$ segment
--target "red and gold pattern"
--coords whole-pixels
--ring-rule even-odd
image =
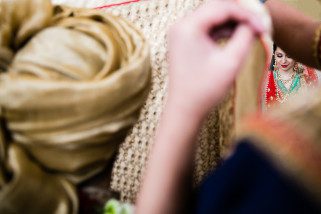
[[[277,87],[273,76],[273,72],[271,71],[269,71],[268,74],[267,83],[265,91],[265,103],[267,107],[269,107],[273,104],[275,103],[276,99]]]
[[[275,80],[273,75],[273,71],[269,70],[268,73],[267,82],[264,93],[265,105],[268,109],[269,108],[274,104],[277,102],[281,102],[285,101],[285,97],[282,92],[278,87]],[[305,66],[302,68],[304,69],[303,73],[304,81],[307,86],[315,87],[318,83],[318,78],[315,69]]]

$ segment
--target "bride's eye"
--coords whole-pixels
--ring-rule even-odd
[[[283,55],[281,54],[277,54],[275,55],[279,58],[283,57]]]

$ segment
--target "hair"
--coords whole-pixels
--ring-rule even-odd
[[[277,48],[277,46],[274,42],[273,44],[273,54],[271,60],[270,66],[270,70],[273,71],[274,70],[275,60],[275,52]]]
[[[274,70],[275,62],[276,62],[275,59],[275,52],[278,46],[274,43],[273,44],[273,55],[272,56],[270,65],[269,70],[272,71]],[[303,70],[300,69],[295,72],[299,72],[299,73]]]

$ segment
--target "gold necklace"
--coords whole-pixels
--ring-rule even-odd
[[[295,76],[295,72],[293,72],[293,73],[289,79],[282,79],[280,73],[278,69],[277,72],[277,76],[278,80],[279,80],[285,85],[290,82],[292,82]]]

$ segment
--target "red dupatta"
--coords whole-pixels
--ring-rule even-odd
[[[267,84],[265,90],[265,105],[268,107],[276,101],[277,93],[276,95],[277,91],[276,84],[274,79],[273,72],[274,71],[270,70],[268,72]]]
[[[269,69],[268,73],[267,82],[265,90],[265,97],[264,95],[265,101],[264,99],[266,107],[269,107],[274,104],[277,100],[277,88],[275,80],[273,75],[273,71]],[[316,70],[312,68],[305,66],[304,67],[304,72],[303,70],[305,80],[308,85],[313,87],[317,85],[318,81],[318,76],[317,78]]]

